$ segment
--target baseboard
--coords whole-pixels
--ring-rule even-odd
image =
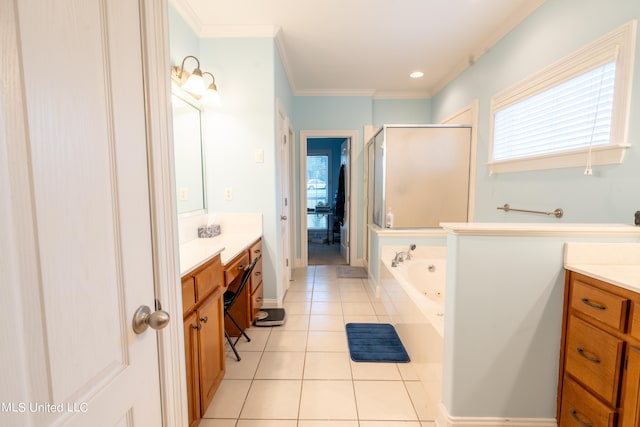
[[[526,427],[557,427],[557,423],[555,418],[551,419],[543,418],[510,418],[488,417],[455,417],[450,415],[444,405],[440,402],[436,425],[438,427]]]

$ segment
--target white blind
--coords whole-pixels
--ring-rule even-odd
[[[507,107],[495,112],[494,123],[493,160],[497,161],[534,156],[600,145],[609,144],[611,136],[612,117],[616,71],[616,61],[612,61]]]

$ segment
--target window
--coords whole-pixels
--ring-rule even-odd
[[[315,211],[317,207],[330,207],[329,192],[329,168],[330,156],[323,154],[311,154],[307,156],[307,174],[306,178],[307,200],[307,208]],[[308,216],[308,229],[327,229],[327,216],[314,213]]]
[[[489,168],[491,173],[510,172],[515,171],[621,163],[628,145],[626,141],[635,28],[633,21],[535,75],[497,95],[492,98],[492,145],[490,151]]]

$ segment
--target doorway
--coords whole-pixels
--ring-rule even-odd
[[[299,242],[301,247],[302,265],[351,265],[350,252],[350,232],[352,225],[350,220],[351,182],[350,176],[351,166],[351,143],[354,136],[349,132],[306,132],[301,132],[300,183],[301,221]]]

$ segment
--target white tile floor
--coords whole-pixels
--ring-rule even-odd
[[[372,296],[364,279],[337,279],[335,266],[312,266],[296,270],[284,303],[287,314],[286,324],[271,328],[252,327],[247,332],[252,342],[241,339],[236,346],[243,360],[238,363],[232,353],[227,353],[225,377],[202,421],[202,427],[433,427],[434,408],[426,408],[424,389],[410,363],[357,363],[350,360],[344,325],[349,322],[389,322],[383,306]]]

